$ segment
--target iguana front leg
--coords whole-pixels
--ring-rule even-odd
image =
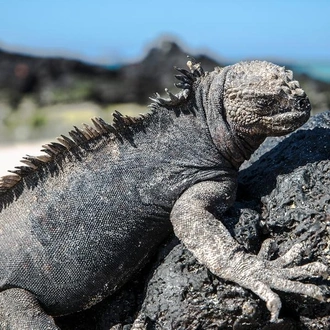
[[[263,260],[254,255],[246,253],[230,234],[226,228],[212,213],[215,205],[223,207],[223,211],[232,204],[235,193],[235,185],[230,180],[223,182],[214,182],[208,181],[199,183],[188,189],[176,202],[171,213],[171,220],[176,235],[195,256],[204,265],[212,272],[220,277],[234,282],[252,291],[265,301],[267,307],[271,314],[271,322],[278,322],[278,317],[281,307],[281,299],[272,289],[289,292],[304,294],[319,300],[324,301],[322,291],[318,286],[310,284],[304,284],[290,279],[315,276],[324,276],[327,272],[327,267],[320,263],[313,263],[308,265],[285,268],[295,254],[296,247],[284,257],[271,261]]]

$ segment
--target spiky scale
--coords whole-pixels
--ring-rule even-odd
[[[178,71],[188,79],[193,82],[194,80],[195,82],[195,78],[188,70],[181,68],[175,67],[176,70]],[[174,76],[177,77],[177,76],[178,75]]]
[[[76,126],[74,126],[75,132],[81,136],[81,138],[85,140],[89,140],[90,139],[90,135],[83,129],[80,129]]]
[[[190,84],[191,82],[192,81],[185,76],[181,75],[175,75],[175,78],[180,81],[186,83]]]
[[[184,83],[175,83],[175,86],[181,89],[191,89],[191,85]]]
[[[14,170],[9,170],[9,172],[17,174],[20,176],[25,176],[30,173],[31,173],[31,167],[27,166],[16,166]]]
[[[73,140],[76,144],[80,144],[85,142],[87,138],[86,137],[82,130],[81,130],[75,126],[74,125],[75,130],[70,131],[69,134]]]
[[[162,99],[158,93],[156,93],[156,97],[154,98],[150,97],[151,100],[156,103],[160,105],[166,105],[166,102],[163,98]]]
[[[43,165],[44,164],[44,160],[43,162],[41,158],[40,160],[40,155],[39,157],[27,155],[24,158],[23,156],[23,160],[29,161],[31,163],[35,166],[38,167]]]
[[[112,133],[116,134],[117,133],[115,128],[111,125],[106,123],[103,119],[99,117],[94,117],[96,118],[92,118],[92,121],[94,125],[99,133]]]
[[[42,151],[46,153],[52,157],[60,152],[59,151],[56,147],[53,147],[51,143],[49,144],[42,145]]]
[[[47,155],[39,155],[34,157],[43,163],[48,163],[51,159],[52,158],[48,156],[50,155],[45,154]]]
[[[21,161],[20,159],[20,162],[35,170],[39,167],[37,166],[31,162],[32,161],[26,159],[22,159]]]
[[[70,131],[69,134],[72,139],[76,144],[80,144],[85,141],[80,134],[75,131]]]
[[[20,176],[20,170],[18,170],[15,166],[15,169],[8,170],[8,172],[15,174],[19,176]]]
[[[179,100],[177,96],[172,93],[166,88],[165,91],[170,98],[172,102],[177,103]]]
[[[14,174],[15,175],[6,175],[0,178],[0,185],[2,188],[6,187],[10,187],[14,184],[16,184],[19,180],[20,182],[20,177],[18,175]]]
[[[130,125],[132,125],[136,124],[137,121],[136,118],[126,115],[124,118],[126,122]]]
[[[116,110],[113,114],[113,117],[119,122],[124,124],[124,117],[120,112]]]
[[[99,133],[104,133],[106,132],[104,128],[100,124],[97,118],[93,118],[91,119],[96,129]]]
[[[50,145],[57,150],[57,153],[64,152],[62,151],[66,150],[65,146],[62,145],[62,144],[55,142],[51,142]]]
[[[129,120],[120,113],[121,112],[115,111],[115,113],[113,113],[114,120],[113,121],[115,127],[119,129],[123,129],[128,126],[129,122]]]
[[[286,70],[287,76],[289,79],[290,80],[294,79],[293,78],[293,74],[292,70]]]
[[[90,138],[95,138],[98,134],[96,130],[92,127],[90,125],[84,124],[83,123],[84,129],[84,131],[88,134]]]
[[[71,139],[64,135],[62,135],[56,139],[68,149],[72,149],[71,148],[76,146],[76,144]]]
[[[53,159],[47,154],[43,154],[45,155],[39,155],[34,158],[36,158],[45,164],[51,161]]]
[[[197,62],[196,59],[191,56],[187,56],[188,60],[187,65],[191,72],[195,77],[200,77],[204,75],[205,74],[204,70],[201,65],[201,63]]]

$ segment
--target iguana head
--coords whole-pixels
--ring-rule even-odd
[[[211,72],[206,72],[202,69],[201,64],[192,59],[187,63],[189,70],[178,69],[182,75],[177,77],[180,81],[176,86],[184,89],[178,94],[174,95],[168,92],[170,99],[161,99],[158,94],[155,102],[160,105],[181,111],[185,107],[200,110],[204,113],[209,132],[214,143],[224,157],[237,167],[254,152],[267,136],[280,136],[290,133],[305,123],[310,115],[311,106],[308,98],[303,90],[299,87],[299,83],[293,79],[293,75],[291,71],[266,61],[255,61],[243,62],[222,68],[217,68]],[[188,100],[193,100],[190,104]]]
[[[226,73],[223,89],[223,107],[224,115],[227,121],[236,131],[253,135],[278,136],[286,134],[295,130],[307,121],[310,115],[311,106],[308,98],[303,90],[299,87],[299,83],[293,79],[292,71],[286,70],[282,67],[276,65],[265,61],[253,61],[249,62],[243,62],[230,66]]]

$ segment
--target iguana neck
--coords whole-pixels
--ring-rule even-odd
[[[239,128],[231,126],[231,125],[226,119],[226,112],[223,105],[223,97],[226,74],[230,67],[225,67],[220,74],[211,73],[203,79],[197,87],[195,95],[198,106],[204,109],[207,123],[213,141],[222,156],[237,170],[243,162],[248,159],[264,140],[266,136],[252,136],[247,133],[243,133],[239,131]],[[222,98],[216,98],[215,95],[222,95]]]

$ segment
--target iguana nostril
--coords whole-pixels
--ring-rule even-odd
[[[295,102],[295,106],[297,109],[301,109],[304,110],[310,108],[311,106],[309,101],[308,98],[304,97],[297,97]]]

